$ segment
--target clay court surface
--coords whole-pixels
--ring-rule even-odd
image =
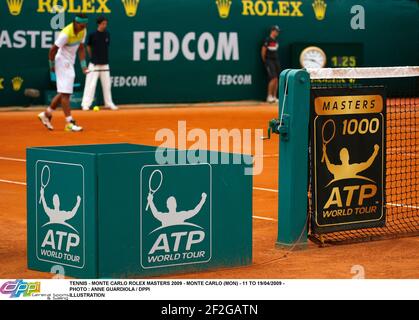
[[[204,106],[168,108],[124,109],[117,112],[105,111],[84,113],[76,110],[73,115],[86,130],[81,133],[67,133],[63,131],[64,119],[62,112],[55,112],[53,123],[57,129],[53,132],[49,132],[42,126],[37,118],[38,110],[12,111],[0,111],[0,120],[0,278],[51,278],[50,274],[28,270],[26,266],[26,183],[25,153],[27,147],[38,146],[127,142],[141,144],[158,145],[154,138],[156,131],[162,128],[169,128],[177,132],[178,120],[186,120],[188,129],[201,128],[207,131],[212,128],[266,129],[268,120],[277,116],[277,107],[264,104],[232,105],[228,106],[222,104],[214,106]],[[353,266],[360,265],[365,269],[365,278],[419,278],[419,237],[415,237],[326,247],[322,248],[310,243],[307,249],[289,252],[275,248],[278,191],[278,137],[274,135],[273,139],[264,143],[264,168],[262,174],[254,177],[253,208],[253,265],[246,267],[177,275],[182,278],[353,278],[351,271]]]

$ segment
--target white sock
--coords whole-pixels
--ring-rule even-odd
[[[47,107],[46,111],[48,114],[52,114],[54,110],[55,109],[50,108],[52,107]]]
[[[66,119],[67,123],[71,123],[69,122],[73,121],[73,117],[71,116],[70,116],[66,117]]]

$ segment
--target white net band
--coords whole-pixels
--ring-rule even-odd
[[[405,66],[403,67],[382,67],[348,68],[311,68],[307,69],[308,74],[309,72],[311,80],[320,79],[366,79],[389,78],[414,77],[419,77],[419,66]]]

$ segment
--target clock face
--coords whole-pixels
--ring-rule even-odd
[[[302,67],[307,68],[321,68],[325,67],[326,63],[326,56],[323,50],[317,47],[311,46],[312,47],[308,47],[301,52],[300,57],[300,63]]]

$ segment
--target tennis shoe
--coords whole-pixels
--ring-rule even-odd
[[[80,126],[76,125],[76,122],[73,120],[65,126],[65,131],[70,132],[79,132],[83,130],[84,129]]]
[[[54,129],[51,122],[52,118],[52,115],[48,116],[47,116],[45,112],[40,112],[42,113],[38,114],[38,117],[41,122],[48,130],[52,131]]]
[[[120,109],[115,105],[109,105],[111,106],[106,106],[106,108],[111,109],[109,110],[116,111]]]
[[[268,102],[266,103],[275,103],[276,101],[275,102],[275,97],[271,96],[268,96],[266,101]]]

